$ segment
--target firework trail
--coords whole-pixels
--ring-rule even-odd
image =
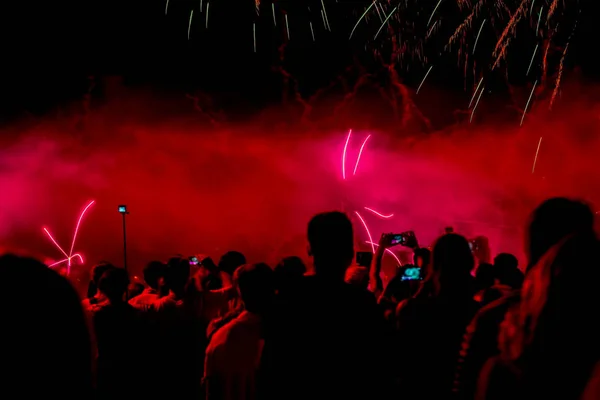
[[[57,248],[64,256],[65,258],[54,263],[48,266],[51,267],[62,264],[66,262],[67,264],[67,275],[70,275],[70,271],[73,259],[78,258],[80,263],[84,262],[82,255],[79,253],[73,253],[75,246],[76,241],[83,218],[88,210],[95,202],[94,199],[87,204],[81,212],[75,226],[70,249],[68,253],[63,249],[51,233],[47,227],[43,227],[42,229],[48,237]]]
[[[376,245],[373,241],[370,229],[366,221],[359,211],[355,210],[354,213],[360,221],[369,239],[366,243],[371,245],[372,251],[374,254]],[[342,155],[342,163],[341,167],[343,180],[346,180],[346,163],[348,148],[353,130],[350,130],[345,140]],[[368,141],[371,137],[370,133],[363,141],[360,148],[355,164],[353,175],[356,175],[358,168],[360,159],[363,152]],[[378,217],[384,219],[391,219],[395,214],[385,214],[369,207],[364,207],[365,210]],[[391,254],[400,266],[401,265],[400,261],[396,255],[390,250],[386,248],[386,253]]]

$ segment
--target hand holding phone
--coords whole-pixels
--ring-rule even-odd
[[[412,266],[405,268],[401,276],[401,281],[407,281],[422,280],[423,278],[422,273],[422,269],[418,267]]]
[[[417,248],[418,244],[415,233],[412,231],[407,231],[399,234],[395,234],[391,233],[382,235],[380,242],[380,246],[384,246],[384,248],[400,245],[410,248]]]

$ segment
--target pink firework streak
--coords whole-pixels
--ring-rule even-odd
[[[351,138],[352,130],[350,130],[346,138],[343,150],[342,159],[342,178],[346,181],[346,159],[348,147]],[[374,254],[376,244],[373,242],[371,234],[367,224],[365,220],[357,210],[355,213],[361,222],[370,240],[366,242],[372,246],[372,251]],[[368,141],[371,137],[370,133],[363,141],[358,154],[353,172],[353,175],[356,175],[362,154]],[[395,214],[384,214],[369,207],[364,207],[364,209],[381,218],[386,219],[392,218]],[[386,253],[392,255],[399,265],[402,265],[397,256],[390,250],[386,248]]]
[[[87,211],[96,201],[92,200],[86,205],[80,214],[76,224],[69,253],[66,252],[59,244],[47,228],[45,227],[42,228],[43,230],[52,242],[57,248],[65,257],[65,258],[50,265],[49,266],[50,268],[67,262],[67,275],[70,275],[71,264],[72,264],[71,260],[77,258],[82,265],[84,260],[80,253],[73,253],[77,236],[82,222],[83,218]]]
[[[395,215],[393,214],[385,215],[373,209],[368,207],[364,207],[364,209],[382,218],[387,219],[391,218]]]
[[[350,129],[344,146],[342,157],[342,176],[345,181],[346,178],[345,168],[346,160],[347,148],[349,143],[352,132]]]

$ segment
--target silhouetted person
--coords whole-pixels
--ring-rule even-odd
[[[234,273],[237,268],[247,263],[245,257],[242,253],[235,251],[229,251],[223,255],[219,261],[218,265],[218,269],[222,283],[223,287],[233,286],[232,278]]]
[[[437,240],[433,248],[431,272],[424,283],[431,291],[428,296],[420,296],[409,299],[399,304],[397,314],[399,355],[398,361],[399,397],[406,399],[446,399],[450,396],[455,366],[464,330],[477,309],[477,305],[473,298],[473,281],[471,272],[474,267],[474,259],[467,240],[459,235],[451,233],[442,236]]]
[[[474,399],[475,387],[481,369],[485,361],[499,353],[498,342],[498,336],[499,328],[508,310],[520,301],[520,291],[517,287],[512,293],[493,302],[481,309],[470,324],[464,337],[456,375],[454,390],[460,399]],[[527,231],[526,244],[528,259],[528,269],[537,263],[543,254],[547,252],[551,247],[570,234],[584,232],[593,232],[594,216],[589,207],[583,203],[563,198],[554,198],[545,201],[533,211]]]
[[[200,279],[201,290],[218,290],[223,288],[223,284],[218,267],[210,257],[205,257],[201,262],[198,269],[198,276]]]
[[[496,279],[496,283],[498,284],[507,286],[513,289],[521,289],[524,279],[524,275],[518,266],[518,260],[514,255],[507,253],[499,253],[494,259],[494,267]]]
[[[421,268],[423,271],[423,276],[427,276],[431,263],[431,251],[426,248],[415,248],[413,256],[413,262],[415,266]]]
[[[476,399],[484,400],[505,399],[580,399],[600,358],[600,326],[596,318],[600,311],[600,299],[597,293],[597,285],[600,278],[600,248],[594,233],[590,231],[570,235],[551,248],[528,273],[522,290],[521,303],[509,311],[500,329],[500,355],[488,362],[482,373]]]
[[[495,284],[495,270],[493,265],[486,263],[481,263],[477,268],[474,281],[476,293],[475,296],[475,300],[482,304],[484,300],[485,293]]]
[[[169,289],[169,294],[157,300],[153,306],[153,312],[156,320],[157,336],[156,345],[154,351],[156,364],[162,367],[152,372],[158,375],[151,383],[154,390],[153,396],[171,398],[196,398],[200,396],[200,388],[202,373],[205,325],[200,326],[194,313],[193,302],[187,289],[191,269],[189,260],[181,257],[173,257],[168,261],[165,278],[165,282]]]
[[[300,257],[292,256],[283,259],[274,269],[277,292],[284,292],[287,290],[291,290],[299,284],[307,270],[306,266]]]
[[[275,292],[275,281],[273,272],[267,264],[243,265],[235,271],[235,282],[244,306],[243,311],[222,327],[214,334],[206,351],[204,377],[204,382],[206,390],[206,400],[249,400],[257,398],[257,390],[259,366],[264,344],[264,318],[268,316],[272,308]]]
[[[36,260],[9,255],[0,257],[0,311],[2,326],[0,333],[0,361],[2,365],[2,373],[0,377],[3,398],[35,399],[50,398],[73,400],[91,400],[92,391],[92,368],[90,340],[85,319],[78,296],[67,280]]]
[[[101,277],[105,271],[109,269],[114,267],[112,264],[104,262],[94,266],[91,270],[91,279],[89,283],[86,298],[90,298],[94,297],[97,293],[97,285]]]
[[[151,305],[155,301],[159,298],[159,282],[165,278],[166,271],[166,267],[162,262],[156,261],[151,261],[145,268],[143,272],[144,276],[144,280],[148,286],[140,295],[130,299],[128,303],[140,310],[147,310]]]
[[[98,291],[98,283],[103,274],[108,270],[115,268],[112,264],[103,262],[93,267],[91,271],[92,278],[88,285],[87,298],[82,301],[82,305],[85,310],[90,310],[103,303],[107,301],[107,298],[103,294]]]
[[[263,360],[263,365],[267,379],[266,387],[268,396],[274,399],[289,399],[376,398],[386,381],[385,368],[382,361],[385,340],[383,315],[377,307],[372,293],[344,282],[345,271],[352,263],[354,256],[352,223],[345,214],[338,212],[317,214],[308,224],[309,255],[313,257],[315,276],[305,276],[293,295],[278,297],[277,311],[267,338]]]
[[[93,312],[93,321],[98,351],[97,367],[98,375],[98,389],[100,397],[108,399],[129,397],[135,393],[134,387],[136,378],[135,373],[136,369],[131,366],[131,359],[137,359],[140,353],[137,343],[139,336],[139,322],[136,310],[126,302],[125,297],[129,282],[127,272],[121,268],[112,268],[103,273],[98,284],[99,290],[109,301]]]

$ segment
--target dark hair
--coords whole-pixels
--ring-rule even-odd
[[[413,258],[413,262],[415,266],[419,266],[418,265],[417,261],[419,258],[423,260],[423,267],[426,267],[430,264],[431,260],[431,252],[429,249],[425,248],[418,248],[414,250]]]
[[[462,295],[471,297],[472,287],[466,288],[472,284],[471,272],[474,267],[474,259],[467,240],[461,235],[450,233],[442,236],[437,240],[433,248],[432,257],[432,274],[437,275],[440,285],[439,290],[442,292],[448,291],[452,293],[458,294],[462,292]]]
[[[173,257],[168,261],[166,270],[165,279],[168,287],[179,296],[182,296],[186,285],[189,279],[190,273],[190,267],[189,260],[181,257]]]
[[[311,219],[308,225],[307,235],[311,253],[314,259],[315,273],[322,276],[333,276],[340,279],[344,279],[344,272],[352,262],[354,255],[353,230],[352,224],[347,215],[341,212],[329,212],[318,214]]]
[[[97,291],[99,281],[103,274],[109,269],[115,268],[114,265],[107,262],[102,262],[92,267],[91,273],[91,279],[88,285],[87,298],[91,298],[95,296]]]
[[[145,268],[143,272],[144,280],[149,287],[156,290],[158,289],[158,285],[160,278],[165,276],[166,268],[165,264],[159,261],[151,261]]]
[[[274,298],[275,283],[274,278],[274,274],[270,267],[262,262],[257,264],[247,264],[240,267],[235,272],[237,284],[240,292],[240,296],[246,309],[251,312],[259,313],[263,313],[268,310]]]
[[[301,258],[295,256],[283,258],[274,270],[277,289],[291,285],[295,282],[299,281],[306,272],[307,268]]]
[[[87,400],[91,398],[92,380],[92,365],[90,340],[85,318],[76,292],[66,279],[36,260],[9,255],[0,256],[0,311],[3,326],[1,348],[3,371],[2,381],[4,393],[18,393],[21,398],[38,398],[43,395],[69,400]],[[22,291],[25,287],[31,290],[24,296]],[[35,385],[30,381],[35,375]]]
[[[233,275],[236,269],[243,265],[247,262],[245,257],[242,253],[235,251],[229,251],[223,255],[219,261],[218,266],[219,271],[225,272],[230,275]]]
[[[530,222],[528,230],[528,251],[529,260],[528,269],[535,265],[542,255],[561,240],[572,233],[587,232],[592,232],[594,223],[594,215],[589,206],[579,201],[572,200],[565,198],[552,198],[545,201],[535,209],[530,218]]]
[[[543,398],[549,398],[553,394],[560,393],[562,398],[580,398],[589,376],[600,358],[600,326],[592,315],[597,315],[600,310],[600,299],[597,293],[597,285],[600,278],[600,248],[593,232],[571,234],[547,251],[533,268],[527,273],[522,292],[520,305],[512,322],[513,339],[510,346],[500,346],[503,351],[510,349],[510,358],[516,361],[523,377],[521,387],[530,388],[537,393],[542,392]]]
[[[114,268],[106,271],[102,276],[98,284],[98,289],[112,302],[116,302],[123,301],[124,296],[127,291],[129,283],[129,278],[127,272],[121,268]]]
[[[478,265],[475,275],[475,290],[481,290],[488,289],[494,285],[496,276],[496,272],[494,266],[490,264],[486,263],[482,263]]]
[[[510,286],[515,289],[521,288],[524,280],[524,274],[518,269],[518,260],[514,255],[507,253],[499,253],[494,259],[494,268],[496,277],[501,284]]]

